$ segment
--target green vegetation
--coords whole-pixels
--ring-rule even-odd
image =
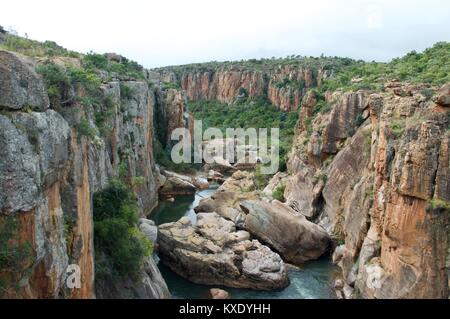
[[[91,141],[96,135],[96,129],[91,126],[86,118],[81,118],[80,122],[78,126],[78,132],[80,136],[84,136],[90,139]]]
[[[348,91],[352,90],[365,89],[382,90],[383,83],[392,79],[397,79],[401,81],[413,83],[425,83],[439,85],[446,83],[450,81],[450,42],[440,42],[435,44],[432,48],[426,49],[423,53],[411,52],[401,58],[394,59],[389,63],[380,63],[376,62],[352,64],[342,69],[331,78],[325,81],[320,90],[335,90],[340,88]],[[355,79],[359,79],[355,83]]]
[[[226,128],[280,128],[280,170],[286,170],[285,158],[292,145],[292,141],[298,116],[298,112],[294,112],[288,113],[281,111],[273,106],[265,98],[259,98],[250,102],[246,101],[239,104],[230,106],[224,103],[213,101],[205,101],[189,102],[187,107],[189,111],[193,113],[194,117],[203,121],[203,128],[215,127],[221,129],[225,137]]]
[[[135,92],[133,88],[123,83],[120,83],[120,92],[121,98],[126,100],[132,98]]]
[[[22,273],[28,265],[32,264],[33,253],[31,244],[29,241],[21,242],[20,237],[20,224],[18,219],[13,216],[6,216],[0,220],[0,278],[0,291],[6,289],[9,285],[8,281],[2,280],[8,278],[8,273],[17,276],[22,276]],[[3,275],[7,275],[3,279]]]
[[[68,50],[58,45],[54,41],[49,41],[41,42],[22,37],[9,33],[5,34],[5,41],[0,45],[0,49],[4,49],[10,51],[14,51],[28,56],[35,57],[51,57],[56,56],[71,57],[76,58],[80,56],[80,54],[76,52]]]
[[[119,75],[136,79],[145,79],[143,71],[143,67],[136,62],[127,59],[127,58],[120,56],[120,61],[115,61],[108,59],[106,55],[90,52],[83,57],[83,62],[86,69],[91,70],[102,70],[111,73],[115,73]]]
[[[438,211],[444,211],[448,213],[450,213],[450,202],[440,199],[431,199],[433,200],[429,200],[427,204],[427,210]]]
[[[259,164],[257,164],[255,169],[253,181],[255,186],[256,190],[262,190],[265,188],[269,181],[271,177],[271,175],[266,174],[262,174],[261,169],[261,165]]]
[[[20,232],[20,225],[18,219],[12,216],[9,216],[0,221],[0,268],[2,271],[7,270],[13,270],[21,266],[24,262],[27,259],[31,256],[32,250],[31,244],[29,242],[21,243],[19,242]]]
[[[189,163],[184,163],[176,164],[171,160],[170,151],[166,150],[157,138],[154,143],[153,150],[156,162],[160,165],[168,170],[180,173],[194,173],[201,168],[201,164]]]
[[[282,202],[286,201],[285,200],[284,195],[285,188],[285,185],[280,185],[273,191],[272,196],[273,198],[278,200]]]
[[[129,186],[123,182],[117,179],[112,179],[106,188],[94,194],[93,198],[94,214],[94,234],[96,277],[100,279],[111,279],[130,278],[137,280],[144,259],[150,256],[153,250],[153,245],[137,228],[138,217],[135,197]]]
[[[71,66],[61,66],[52,62],[47,62],[37,67],[37,72],[43,76],[47,89],[51,105],[55,108],[71,106],[78,103],[85,107],[91,107],[94,111],[95,121],[97,126],[102,134],[106,134],[107,130],[104,126],[108,118],[111,118],[114,114],[113,108],[114,104],[111,96],[105,95],[101,87],[101,80],[93,70],[89,69],[84,69]],[[88,124],[86,119],[82,119],[79,125],[81,134],[92,138],[95,132]],[[76,94],[81,90],[85,94]]]
[[[290,87],[301,90],[305,88],[306,87],[306,83],[304,80],[298,81],[289,80],[288,78],[284,78],[283,81],[279,82],[276,82],[275,85],[278,88],[285,88]]]
[[[98,100],[101,96],[101,89],[100,91],[101,80],[96,74],[91,71],[71,66],[64,67],[52,62],[47,62],[37,66],[36,70],[43,76],[47,89],[51,104],[55,107],[62,106],[66,106],[80,100],[71,90],[72,88],[76,89],[83,89],[86,93],[86,97],[83,99]]]
[[[253,59],[237,61],[232,61],[218,62],[214,61],[206,63],[197,63],[184,65],[164,67],[156,70],[166,70],[175,73],[178,77],[184,73],[193,72],[210,72],[218,69],[231,70],[243,70],[241,69],[265,72],[271,72],[276,70],[281,66],[285,66],[309,68],[316,70],[323,69],[331,72],[335,72],[343,68],[358,62],[349,58],[331,57],[305,57],[297,55],[293,55],[281,58],[274,58]],[[295,85],[301,87],[303,83],[293,83],[292,81],[291,85]],[[289,83],[282,82],[278,85],[289,85]]]
[[[398,121],[395,121],[391,123],[390,127],[394,136],[398,138],[399,137],[403,134],[405,127],[404,128],[404,123],[402,123]]]
[[[315,185],[317,182],[322,181],[324,183],[326,183],[328,179],[328,177],[325,172],[318,171],[314,177],[313,176],[313,181]]]
[[[164,89],[180,89],[180,87],[177,83],[171,82],[165,82],[161,84]]]
[[[64,235],[67,247],[71,246],[70,245],[70,238],[72,234],[74,228],[76,224],[76,218],[68,213],[64,213],[63,219],[64,221]]]

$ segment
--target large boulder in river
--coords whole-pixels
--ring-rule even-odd
[[[164,170],[160,173],[166,178],[162,187],[160,188],[159,193],[164,196],[183,195],[190,195],[195,194],[197,187],[193,183],[192,179],[188,176],[187,176]]]
[[[205,189],[209,187],[208,179],[198,176],[192,176],[184,175],[172,172],[166,170],[162,170],[160,174],[164,177],[164,181],[160,190],[160,194],[168,196],[173,195],[187,195],[194,194],[197,189]]]
[[[197,284],[220,285],[239,288],[250,288],[260,290],[272,290],[284,288],[289,284],[286,268],[280,256],[256,240],[250,240],[250,234],[244,230],[237,231],[234,223],[225,219],[214,213],[198,213],[197,218],[197,224],[192,225],[188,218],[182,218],[176,222],[159,225],[158,240],[161,261],[179,275]]]
[[[253,180],[253,173],[242,171],[236,171],[233,175],[224,182],[211,197],[202,199],[199,204],[195,209],[196,212],[215,212],[222,217],[232,221],[239,227],[242,227],[244,222],[245,216],[239,206],[240,202],[245,200],[256,199],[257,197]]]
[[[269,203],[261,201],[251,200],[253,201],[244,201],[240,204],[242,209],[246,214],[245,223],[245,227],[248,231],[281,254],[286,261],[295,264],[301,264],[307,261],[316,259],[323,255],[329,248],[331,243],[330,237],[322,227],[307,220],[305,216],[295,211],[288,206],[276,200]]]

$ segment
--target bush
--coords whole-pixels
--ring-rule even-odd
[[[134,89],[131,87],[123,83],[120,83],[120,90],[121,98],[124,99],[131,99],[135,93]]]
[[[262,174],[261,171],[261,164],[257,164],[255,169],[254,176],[254,180],[253,180],[256,190],[263,190],[269,181],[269,180],[271,176],[266,174]]]
[[[137,227],[138,216],[135,197],[128,185],[117,179],[113,179],[105,189],[95,193],[93,197],[94,215],[94,235],[96,266],[96,275],[101,279],[105,279],[110,276],[114,279],[125,278],[138,279],[143,261],[152,254],[153,246],[151,242],[141,233]]]
[[[62,102],[68,98],[68,92],[70,88],[71,82],[64,69],[60,66],[54,63],[50,62],[45,64],[37,66],[36,71],[41,74],[44,80],[47,90],[50,101],[53,106],[58,105]]]
[[[178,89],[180,88],[178,84],[173,82],[164,82],[162,85],[163,89]]]
[[[450,213],[450,202],[444,200],[438,199],[431,199],[433,200],[429,200],[427,204],[427,210],[432,211],[444,211],[448,213]]]
[[[96,136],[96,130],[90,125],[88,120],[82,117],[78,126],[78,132],[80,136],[85,136],[91,140]]]
[[[404,129],[404,125],[402,123],[398,122],[393,122],[390,127],[391,127],[392,132],[394,136],[398,138],[399,137],[403,134]]]
[[[166,151],[159,140],[156,140],[153,147],[153,152],[157,163],[168,170],[180,173],[194,173],[201,168],[201,164],[191,163],[181,163],[177,164],[172,161],[170,156],[170,152]]]
[[[18,219],[12,216],[4,217],[0,222],[0,273],[8,271],[17,271],[31,258],[32,252],[32,245],[28,242],[20,243],[20,225]]]
[[[285,186],[285,185],[280,185],[273,191],[272,196],[273,198],[278,200],[282,202],[286,201],[285,200],[284,196]]]
[[[97,101],[101,95],[100,84],[101,86],[101,80],[96,74],[86,70],[74,67],[63,67],[52,62],[47,62],[47,63],[40,65],[36,68],[37,72],[41,74],[46,85],[50,101],[53,106],[57,106],[74,102],[76,99],[70,91],[71,88],[84,88],[86,92],[84,99],[88,99],[91,101]]]
[[[95,70],[97,69],[115,73],[123,76],[127,76],[139,79],[144,79],[143,68],[136,62],[129,60],[122,56],[120,63],[115,61],[109,61],[107,57],[102,54],[98,54],[91,52],[85,55],[83,60],[86,68],[91,70]]]

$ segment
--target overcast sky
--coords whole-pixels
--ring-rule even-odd
[[[41,40],[53,40],[67,48],[82,52],[116,52],[135,60],[147,67],[151,67],[198,62],[248,59],[296,54],[305,55],[336,55],[368,60],[387,61],[394,57],[401,56],[412,50],[420,51],[438,41],[450,41],[450,0],[310,0],[306,1],[272,0],[251,1],[247,0],[162,0],[158,1],[118,0],[37,1],[3,0],[0,9],[0,24],[5,28],[13,28],[22,35],[27,33],[30,38]]]

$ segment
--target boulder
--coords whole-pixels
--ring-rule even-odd
[[[209,290],[209,294],[212,300],[213,299],[230,299],[230,294],[226,291],[221,289],[215,288],[213,288]]]
[[[244,171],[235,171],[230,178],[226,179],[226,181],[219,187],[218,191],[224,191],[242,193],[247,193],[255,190],[255,185],[253,180],[254,178],[254,174],[250,172]]]
[[[160,190],[160,194],[168,196],[169,195],[183,195],[194,194],[197,189],[205,189],[209,187],[209,183],[205,178],[198,176],[193,177],[172,172],[166,170],[162,170],[161,174],[164,179],[160,178],[164,183]]]
[[[192,183],[192,179],[190,177],[183,175],[163,170],[162,173],[166,178],[165,182],[159,191],[160,194],[165,196],[178,195],[188,195],[195,194],[196,186]]]
[[[297,265],[320,257],[330,248],[331,240],[326,231],[321,227],[309,221],[302,215],[296,212],[288,206],[276,200],[269,203],[256,200],[244,201],[239,204],[246,215],[245,222],[245,229],[275,250],[281,254],[286,261]]]
[[[438,92],[434,100],[435,103],[443,107],[449,107],[450,105],[450,83],[449,83],[445,85],[438,91]]]
[[[19,110],[25,108],[29,108],[38,111],[45,111],[49,106],[49,101],[42,77],[35,72],[32,60],[11,52],[0,50],[0,109],[13,110]]]
[[[222,174],[219,172],[212,170],[210,170],[208,171],[207,180],[211,182],[216,182],[221,184],[222,183],[225,181],[223,174]]]
[[[218,171],[222,173],[229,173],[235,170],[234,169],[234,168],[227,160],[220,156],[217,156],[213,157],[213,162],[209,164],[209,167],[214,170]]]
[[[159,225],[158,240],[161,261],[179,275],[197,284],[218,285],[240,288],[249,288],[259,290],[271,290],[285,288],[289,283],[286,268],[280,256],[256,240],[249,240],[250,236],[246,231],[237,231],[234,223],[225,219],[214,213],[198,213],[197,218],[197,224],[193,226],[190,221],[181,220],[177,222]]]

